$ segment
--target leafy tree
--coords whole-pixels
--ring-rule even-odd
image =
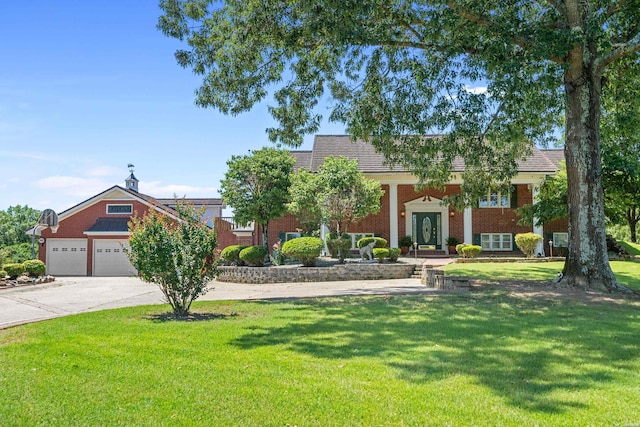
[[[289,194],[290,178],[295,160],[288,151],[271,148],[263,148],[259,150],[251,151],[251,155],[234,156],[227,162],[228,168],[224,178],[221,182],[220,192],[224,201],[234,209],[234,220],[243,225],[255,222],[262,230],[262,241],[266,246],[268,237],[268,221],[282,217],[286,212],[286,205],[289,201]]]
[[[561,165],[561,170],[554,175],[546,176],[540,187],[537,202],[531,205],[524,205],[516,210],[521,219],[519,221],[519,225],[533,225],[536,218],[535,225],[538,226],[548,223],[557,219],[566,218],[568,214],[567,185],[567,171],[564,161]]]
[[[30,243],[31,237],[26,234],[26,231],[35,226],[38,221],[41,211],[26,206],[17,205],[11,206],[5,211],[0,211],[0,247],[15,245],[21,243]]]
[[[188,316],[192,302],[207,292],[207,284],[217,276],[216,233],[197,219],[203,216],[188,204],[177,203],[176,209],[179,214],[179,220],[175,221],[151,209],[142,217],[134,216],[130,223],[130,247],[127,254],[133,266],[137,269],[142,280],[157,284],[177,317]]]
[[[298,177],[293,179],[293,184],[290,191],[293,196],[294,203],[290,204],[290,211],[297,215],[297,207],[304,214],[312,211],[313,216],[317,215],[319,220],[328,226],[329,230],[339,239],[346,233],[350,224],[362,220],[367,216],[379,212],[381,205],[380,200],[383,194],[380,184],[374,180],[368,179],[357,169],[358,165],[357,160],[350,160],[343,156],[338,157],[328,157],[318,169],[317,174],[313,174],[303,169],[296,173]],[[339,257],[341,263],[344,259],[345,254],[340,250]],[[302,198],[304,203],[296,202]]]
[[[303,233],[308,234],[319,229],[322,218],[322,213],[319,205],[317,201],[316,192],[319,185],[318,180],[318,175],[305,169],[301,169],[291,176],[291,185],[289,189],[290,201],[287,206],[288,212],[296,216],[300,224]]]
[[[270,0],[228,0],[218,9],[212,0],[161,0],[159,27],[166,35],[187,41],[189,49],[176,52],[178,62],[204,77],[195,102],[202,107],[212,106],[227,114],[239,114],[264,99],[272,88],[276,104],[269,109],[280,126],[268,130],[270,139],[296,146],[304,134],[318,131],[321,119],[317,105],[329,91],[332,104],[330,120],[343,122],[352,135],[368,140],[391,161],[405,165],[424,185],[443,186],[449,179],[452,164],[458,157],[465,161],[463,195],[453,202],[471,206],[492,182],[505,186],[517,170],[517,161],[530,150],[532,142],[548,142],[564,113],[569,209],[569,250],[564,280],[577,287],[625,290],[614,277],[607,260],[599,133],[602,78],[608,67],[625,57],[637,58],[640,50],[640,8],[635,0],[539,0],[512,2],[497,1],[440,0],[363,2],[358,0],[298,2]],[[468,88],[487,84],[485,94]],[[421,135],[447,133],[432,139]]]
[[[637,242],[637,225],[640,219],[640,62],[626,58],[613,66],[607,76],[607,83],[603,91],[603,112],[601,124],[603,167],[603,177],[606,215],[614,223],[625,223],[629,226],[631,242]]]

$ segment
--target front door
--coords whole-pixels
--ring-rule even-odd
[[[412,218],[413,222],[413,235],[414,241],[417,241],[420,249],[442,249],[441,236],[441,213],[414,213]]]

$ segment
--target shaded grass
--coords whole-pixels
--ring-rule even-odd
[[[0,425],[310,425],[314,426],[373,425],[559,425],[619,425],[637,422],[640,416],[637,398],[640,387],[640,304],[633,301],[604,302],[586,305],[569,299],[517,299],[499,291],[455,295],[403,297],[354,297],[277,302],[206,302],[194,304],[197,322],[162,321],[163,306],[129,308],[72,316],[0,331]]]
[[[524,262],[514,263],[459,263],[450,264],[445,267],[446,274],[462,276],[485,280],[525,280],[550,281],[556,277],[557,273],[563,270],[564,262],[548,262],[528,263]],[[634,290],[640,290],[640,263],[635,261],[610,261],[610,265],[620,283]]]

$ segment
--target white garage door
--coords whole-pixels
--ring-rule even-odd
[[[55,276],[87,276],[87,239],[54,239],[50,238],[46,240],[47,250],[47,257],[46,266],[47,274]]]
[[[133,276],[137,275],[137,271],[131,264],[126,254],[123,249],[123,246],[129,248],[127,240],[94,240],[93,245],[94,250],[93,259],[93,276]]]

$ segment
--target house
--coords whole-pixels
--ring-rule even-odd
[[[369,143],[359,140],[352,142],[350,135],[316,135],[311,151],[291,151],[296,160],[296,170],[303,167],[316,172],[327,156],[341,156],[358,160],[358,168],[367,177],[379,181],[384,191],[380,212],[350,226],[348,230],[352,237],[353,250],[358,239],[365,236],[379,236],[388,240],[390,247],[398,247],[399,238],[408,234],[418,245],[418,256],[449,254],[446,241],[449,236],[455,236],[462,242],[482,245],[484,253],[495,254],[520,253],[514,242],[514,234],[532,231],[545,237],[545,244],[539,247],[538,252],[549,251],[548,240],[553,241],[552,245],[567,245],[567,221],[556,221],[543,227],[530,227],[518,225],[518,218],[515,209],[525,204],[531,204],[536,196],[537,188],[545,176],[555,174],[560,168],[559,163],[564,158],[562,150],[542,150],[534,147],[530,156],[519,162],[519,172],[512,180],[512,190],[510,194],[488,193],[475,207],[459,212],[450,207],[441,205],[444,196],[461,192],[461,176],[464,166],[462,162],[455,162],[451,180],[444,189],[428,189],[416,191],[417,178],[400,166],[392,168],[384,164],[384,158]],[[285,241],[299,235],[299,224],[294,216],[288,215],[269,223],[268,247],[279,238]],[[255,232],[254,241],[260,233]]]
[[[152,208],[172,219],[178,220],[175,199],[157,199],[138,192],[138,181],[132,170],[130,175],[125,181],[125,187],[116,185],[58,214],[58,226],[56,230],[49,227],[37,226],[26,233],[39,236],[39,259],[46,263],[47,274],[58,276],[130,276],[138,274],[124,251],[129,237],[128,222],[135,213],[140,217]],[[205,209],[204,218],[212,225],[214,215],[220,217],[224,206],[221,199],[179,199]]]

